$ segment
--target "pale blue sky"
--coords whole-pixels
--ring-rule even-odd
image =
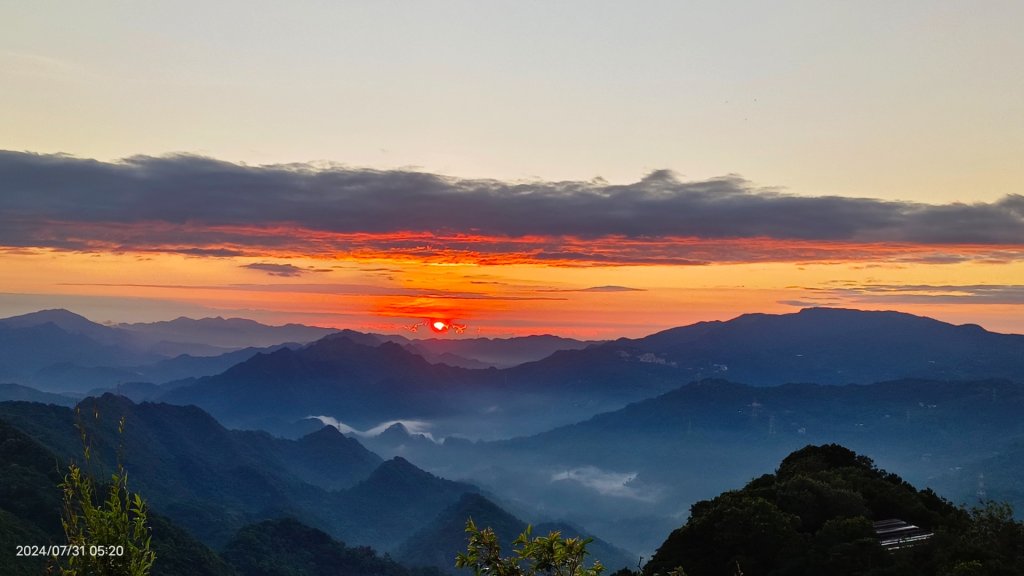
[[[738,173],[760,186],[780,187],[798,194],[860,196],[931,201],[990,201],[1021,190],[1024,177],[1024,2],[799,2],[215,2],[4,2],[0,3],[0,149],[71,153],[106,160],[137,154],[188,152],[255,164],[320,160],[380,168],[407,166],[458,176],[515,179],[636,181],[652,169],[670,168],[688,179]]]

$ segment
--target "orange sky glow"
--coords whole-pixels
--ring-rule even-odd
[[[0,252],[0,306],[7,315],[55,305],[70,308],[99,321],[133,321],[167,319],[179,316],[243,316],[274,324],[290,322],[428,337],[438,335],[421,324],[434,318],[466,326],[461,336],[501,337],[546,333],[593,339],[644,335],[662,329],[704,320],[723,320],[748,312],[784,313],[811,305],[900,310],[959,323],[977,323],[995,331],[1024,332],[1024,307],[1018,287],[1024,278],[1019,246],[994,246],[885,244],[737,239],[715,240],[687,238],[640,241],[617,238],[593,239],[528,237],[512,239],[462,235],[445,237],[423,233],[338,235],[312,234],[296,244],[324,247],[310,255],[283,245],[261,254],[247,241],[242,255],[182,255],[157,245],[125,251],[117,249],[118,236],[144,233],[124,227],[110,231],[111,243],[86,250],[12,249]],[[219,246],[194,244],[212,254],[241,248],[230,243]],[[571,258],[536,257],[554,246]],[[219,230],[215,233],[259,235],[263,230]],[[159,239],[159,229],[145,237]]]

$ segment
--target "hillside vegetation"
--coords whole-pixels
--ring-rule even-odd
[[[664,574],[681,567],[688,576],[748,575],[891,575],[895,576],[1024,575],[1024,525],[1013,521],[1007,506],[992,504],[971,511],[955,507],[929,490],[918,490],[895,475],[876,468],[871,460],[836,444],[806,447],[787,456],[774,474],[762,475],[739,490],[726,492],[713,499],[693,504],[688,522],[670,535],[643,570],[645,576]],[[872,522],[897,518],[934,533],[932,537],[913,546],[890,550],[883,549]]]

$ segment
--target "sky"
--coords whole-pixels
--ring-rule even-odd
[[[809,305],[900,310],[1007,332],[1024,332],[1024,43],[1021,2],[486,2],[86,2],[0,3],[0,316],[62,306],[99,321],[141,321],[217,315],[427,335],[424,320],[449,320],[467,337],[551,333],[588,338],[635,336],[701,320],[724,320],[746,312],[790,312]]]

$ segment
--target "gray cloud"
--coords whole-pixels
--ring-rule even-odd
[[[637,472],[618,472],[603,470],[593,466],[584,466],[556,472],[551,475],[550,482],[570,481],[578,483],[603,495],[645,501],[656,501],[656,491],[649,489],[641,489],[636,481],[638,476]]]
[[[612,285],[605,285],[576,289],[541,289],[536,291],[541,292],[591,292],[604,293],[627,292],[634,292],[645,291],[644,289],[634,288],[624,286]]]
[[[496,294],[487,294],[472,292],[440,290],[436,289],[430,290],[360,284],[341,284],[335,283],[313,284],[237,284],[215,285],[117,283],[58,283],[59,286],[75,286],[149,288],[190,290],[210,290],[277,293],[298,293],[315,294],[398,297],[431,298],[457,300],[529,301],[563,301],[567,298],[555,296],[544,296]]]
[[[645,291],[642,289],[616,285],[604,285],[602,286],[598,286],[590,287],[578,290],[582,292],[628,292]]]
[[[309,272],[320,272],[325,270],[313,270],[302,268],[289,264],[261,263],[250,263],[239,267],[259,271],[272,276],[285,277],[296,277],[301,276]]]
[[[797,307],[802,308],[806,308],[820,306],[820,303],[806,300],[778,300],[777,303],[785,305]]]
[[[996,258],[1021,259],[1024,242],[1024,195],[1011,195],[992,203],[938,205],[833,196],[801,197],[755,187],[736,175],[701,181],[681,181],[667,171],[656,171],[632,185],[611,185],[601,182],[509,182],[459,179],[407,171],[382,171],[302,164],[259,166],[239,165],[198,156],[134,157],[111,163],[65,156],[0,151],[0,245],[10,247],[50,247],[83,250],[163,251],[224,256],[263,251],[340,252],[375,248],[381,240],[358,235],[391,234],[388,249],[443,259],[445,251],[493,253],[524,252],[534,259],[697,264],[725,260],[757,259],[756,249],[734,245],[708,251],[682,243],[656,246],[659,240],[689,238],[727,241],[733,239],[988,246],[1005,248]],[[920,257],[952,262],[964,256],[947,250]],[[616,239],[622,247],[591,247],[592,239]],[[820,256],[798,251],[776,255],[788,259],[814,259]],[[573,238],[576,244],[549,241],[553,238]],[[499,240],[482,243],[480,237]]]
[[[805,290],[828,294],[830,298],[837,298],[848,302],[867,303],[918,303],[941,304],[999,304],[1019,305],[1024,304],[1024,285],[910,285],[864,284],[825,289],[805,288]]]

